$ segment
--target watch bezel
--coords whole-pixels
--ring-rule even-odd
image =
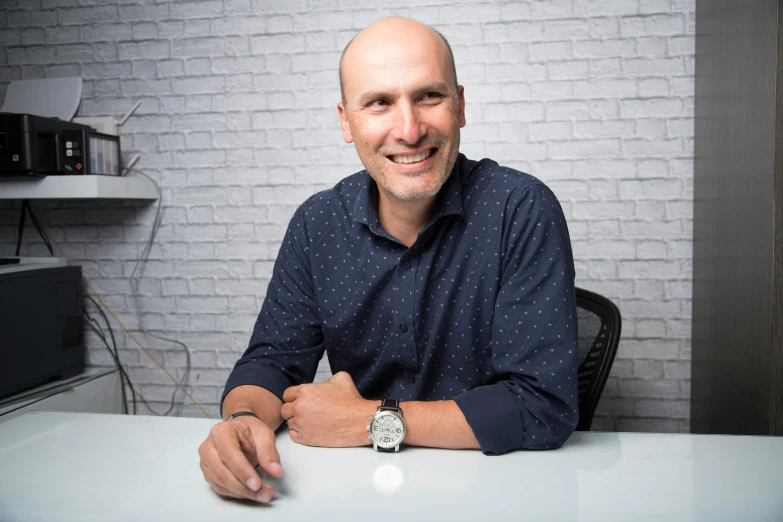
[[[404,440],[407,434],[407,426],[403,417],[398,411],[390,410],[387,409],[378,411],[368,426],[371,439],[376,446],[385,449],[392,449],[399,446]],[[396,418],[402,423],[402,434],[398,442],[391,445],[379,442],[374,435],[373,427],[376,421],[386,416],[391,416]]]

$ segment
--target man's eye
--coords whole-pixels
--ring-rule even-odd
[[[374,107],[382,107],[388,105],[387,101],[383,99],[373,100],[369,105],[369,106]]]
[[[428,92],[423,95],[423,99],[431,100],[443,98],[441,94],[437,92]]]

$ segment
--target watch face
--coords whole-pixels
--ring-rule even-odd
[[[371,435],[375,443],[379,446],[386,448],[391,448],[397,446],[405,436],[406,428],[404,421],[399,415],[390,411],[382,411],[374,417],[371,427]]]

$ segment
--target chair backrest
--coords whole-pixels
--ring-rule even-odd
[[[578,317],[578,390],[579,420],[576,430],[588,431],[615,357],[621,333],[621,318],[618,307],[607,298],[592,292],[576,287],[576,301]]]

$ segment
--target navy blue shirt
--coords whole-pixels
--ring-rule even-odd
[[[578,420],[577,391],[577,324],[572,253],[565,219],[556,197],[540,180],[485,159],[477,163],[460,155],[437,200],[433,217],[409,248],[382,229],[377,215],[377,186],[365,170],[346,178],[331,189],[312,196],[296,211],[288,227],[248,349],[230,374],[223,396],[238,385],[260,385],[281,398],[287,387],[312,382],[325,350],[333,372],[348,371],[362,396],[368,399],[429,400],[455,399],[485,454],[498,454],[517,449],[544,449],[560,447],[572,433]]]

